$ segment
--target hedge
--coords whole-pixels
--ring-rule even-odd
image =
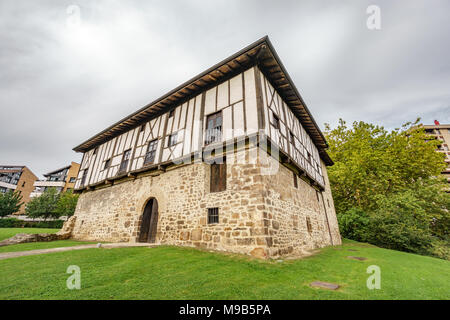
[[[64,222],[63,220],[41,221],[25,221],[14,218],[2,218],[4,219],[0,219],[0,228],[53,228],[58,229],[62,228]]]

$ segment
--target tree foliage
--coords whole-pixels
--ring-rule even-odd
[[[328,172],[334,198],[338,219],[343,236],[360,241],[365,241],[388,248],[412,252],[431,254],[436,250],[436,243],[449,243],[449,223],[450,195],[442,191],[445,185],[439,174],[446,165],[442,154],[435,152],[438,142],[426,135],[418,120],[414,123],[407,123],[401,127],[390,132],[382,127],[362,122],[354,122],[352,127],[348,127],[345,121],[341,119],[337,128],[331,130],[329,125],[326,126],[326,135],[330,148],[329,153],[335,163]],[[449,255],[447,251],[443,254],[441,249],[439,256]]]
[[[78,195],[73,194],[71,191],[59,194],[55,188],[49,188],[41,196],[33,198],[27,205],[26,208],[26,213],[29,217],[36,218],[44,218],[45,220],[51,218],[58,218],[62,216],[70,216],[74,214],[75,209],[78,199]]]
[[[58,217],[63,216],[67,216],[69,217],[73,215],[75,211],[79,196],[71,191],[68,191],[61,194],[57,203],[55,210],[56,215],[58,215]]]
[[[0,217],[4,217],[15,213],[19,211],[22,204],[23,204],[22,200],[22,196],[18,192],[14,191],[14,192],[9,191],[5,193],[0,193]]]

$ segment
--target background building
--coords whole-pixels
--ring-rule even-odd
[[[40,196],[43,192],[49,188],[56,188],[58,192],[64,192],[68,190],[73,190],[78,173],[80,165],[75,162],[71,162],[71,164],[67,166],[53,171],[48,173],[44,174],[45,180],[38,180],[34,182],[34,190],[30,196],[32,197]]]
[[[23,214],[25,211],[25,205],[29,202],[31,193],[34,189],[34,183],[38,178],[30,169],[25,166],[20,166],[0,165],[0,192],[3,193],[10,191],[18,191],[21,196],[24,203],[17,214]]]
[[[436,151],[442,153],[446,156],[445,160],[447,164],[447,168],[441,173],[446,177],[448,182],[450,183],[450,146],[449,148],[450,142],[450,124],[440,124],[439,121],[435,120],[433,125],[425,125],[423,126],[427,134],[431,135],[441,142]]]

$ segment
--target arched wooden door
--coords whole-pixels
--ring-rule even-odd
[[[158,204],[156,199],[152,198],[147,203],[145,207],[140,227],[139,242],[155,243],[156,239],[157,226],[158,218]]]

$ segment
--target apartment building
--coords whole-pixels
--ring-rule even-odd
[[[43,175],[47,179],[43,180],[38,180],[34,182],[34,189],[30,197],[35,197],[39,196],[49,188],[55,188],[59,192],[63,192],[74,189],[76,179],[80,166],[81,165],[75,162],[71,162],[71,164],[62,168],[52,171]]]
[[[30,196],[34,189],[34,183],[38,178],[29,168],[25,166],[7,165],[0,165],[0,193],[5,193],[9,191],[17,191],[22,197],[23,204],[17,214],[25,214],[25,206],[30,200]]]
[[[435,120],[433,125],[424,125],[425,132],[440,141],[441,143],[436,151],[445,154],[445,160],[447,164],[447,168],[441,173],[447,178],[447,180],[450,184],[450,124],[440,124],[440,121]]]

